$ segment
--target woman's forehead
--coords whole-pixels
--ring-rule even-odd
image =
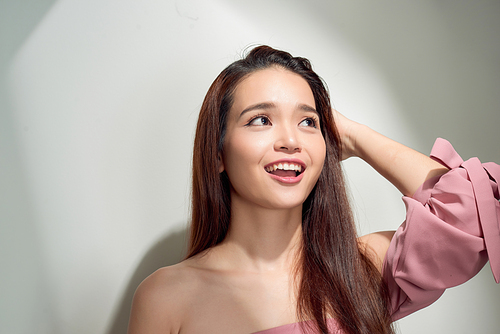
[[[306,80],[299,75],[288,70],[278,67],[272,67],[254,72],[244,78],[237,86],[234,93],[232,109],[236,112],[241,112],[253,105],[264,103],[276,105],[301,105],[308,106],[315,110],[315,100],[311,89]]]

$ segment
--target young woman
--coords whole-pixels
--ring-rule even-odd
[[[461,283],[476,274],[489,258],[497,280],[500,268],[499,193],[500,167],[470,160],[464,163],[447,142],[438,141],[433,152],[437,157],[428,158],[332,111],[327,91],[307,60],[262,45],[252,50],[247,57],[230,65],[218,76],[207,93],[200,112],[194,147],[191,236],[187,259],[175,266],[159,269],[141,284],[135,295],[129,327],[129,334],[147,333],[393,333],[391,322],[431,303],[439,297],[445,288]],[[397,232],[380,232],[357,238],[339,161],[350,156],[360,157],[384,176],[403,193],[408,210],[407,219]]]

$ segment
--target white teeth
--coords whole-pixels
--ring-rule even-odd
[[[275,171],[278,169],[283,170],[287,170],[298,171],[299,173],[302,172],[302,166],[298,164],[288,163],[277,163],[279,164],[274,164],[271,166],[265,167],[266,171],[271,172]]]

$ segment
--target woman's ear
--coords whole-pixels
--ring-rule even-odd
[[[222,155],[219,151],[218,156],[218,163],[219,173],[222,173],[224,170],[224,165],[222,157]]]

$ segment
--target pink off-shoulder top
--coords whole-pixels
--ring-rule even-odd
[[[444,175],[426,181],[412,197],[402,197],[407,209],[406,219],[396,232],[392,240],[384,260],[382,273],[389,289],[392,319],[395,321],[431,304],[439,298],[447,288],[462,284],[477,274],[489,259],[495,282],[500,283],[500,166],[494,163],[482,163],[475,157],[464,162],[447,140],[437,138],[430,156],[451,169]],[[302,334],[299,322],[256,332],[260,334]],[[341,333],[335,319],[328,319],[328,325],[332,333]]]

